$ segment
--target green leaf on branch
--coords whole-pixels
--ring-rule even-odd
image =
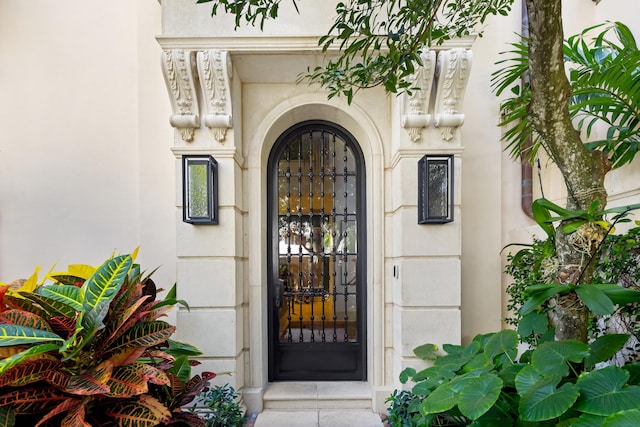
[[[630,303],[640,302],[640,291],[633,289],[625,288],[621,286],[613,284],[598,284],[594,285],[590,285],[600,290],[609,297],[614,304],[621,305],[632,304]]]
[[[400,373],[399,378],[399,379],[402,384],[406,384],[406,382],[416,374],[416,370],[414,368],[408,367],[407,367]]]
[[[596,364],[607,360],[614,356],[625,344],[629,338],[629,334],[606,334],[598,338],[590,344],[590,355],[585,361],[585,365],[588,367],[592,367]]]
[[[629,363],[625,364],[622,368],[630,374],[630,376],[627,383],[631,385],[640,385],[640,362],[635,362],[633,363]]]
[[[572,290],[572,287],[568,285],[540,285],[539,290],[532,292],[533,286],[528,288],[526,292],[530,295],[520,309],[520,314],[524,316],[532,312],[549,299],[556,295],[562,295],[568,293]]]
[[[194,357],[202,355],[202,352],[196,347],[190,344],[172,340],[168,338],[167,342],[169,346],[167,353],[175,357],[183,355],[189,357]]]
[[[575,292],[583,303],[593,312],[598,315],[609,315],[613,313],[615,308],[611,299],[600,289],[592,285],[587,284],[583,284],[575,287]]]

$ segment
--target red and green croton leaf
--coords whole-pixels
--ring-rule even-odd
[[[0,347],[13,346],[27,344],[36,344],[57,341],[61,342],[65,341],[61,337],[54,333],[33,328],[7,324],[0,324]]]
[[[166,373],[160,369],[144,363],[134,363],[115,367],[108,384],[110,389],[109,396],[114,397],[128,397],[148,392],[148,383],[159,385],[169,385],[170,381]]]
[[[104,326],[103,321],[109,310],[110,304],[121,288],[132,266],[133,260],[132,255],[122,255],[108,260],[100,266],[90,278],[86,280],[78,292],[82,299],[82,309],[79,313],[74,334],[67,339],[63,346],[62,351],[65,355],[65,361],[78,356],[80,352]]]
[[[61,422],[61,427],[92,427],[91,424],[85,421],[86,410],[85,406],[82,402],[78,402],[74,407],[70,408],[67,414]]]
[[[210,380],[216,377],[216,373],[206,371],[202,373],[202,377],[198,375],[193,376],[187,383],[180,401],[178,403],[178,407],[186,405],[190,403],[203,391],[208,387]]]
[[[23,350],[10,356],[0,360],[0,376],[2,374],[12,367],[28,359],[35,358],[42,358],[45,353],[56,351],[60,348],[57,344],[40,344]]]
[[[83,303],[85,311],[93,314],[89,317],[97,321],[102,321],[108,312],[109,305],[120,289],[133,263],[133,259],[131,255],[124,255],[112,258],[104,263],[82,286],[81,291],[84,295],[84,299]]]
[[[43,374],[60,369],[63,363],[56,359],[43,358],[25,361],[9,369],[0,376],[0,387],[9,386],[17,387],[18,386],[22,386],[39,381],[43,379]]]
[[[109,388],[108,383],[111,377],[113,370],[113,364],[109,361],[105,361],[99,365],[88,370],[81,374],[72,376],[65,390],[69,393],[80,395],[86,395],[105,394],[109,393]]]
[[[147,312],[139,309],[141,306],[147,302],[148,297],[144,296],[134,303],[130,304],[123,312],[113,318],[106,330],[106,336],[103,343],[99,347],[103,349],[107,348],[122,334],[142,318]]]
[[[39,422],[37,423],[35,427],[39,427],[44,425],[54,417],[60,414],[66,413],[68,414],[65,418],[66,421],[70,414],[73,420],[68,420],[73,423],[65,425],[91,426],[84,422],[84,417],[85,409],[82,401],[76,398],[68,398],[61,402],[43,416]],[[82,415],[82,420],[77,419],[77,415],[80,415],[80,411]]]
[[[109,350],[110,355],[130,348],[149,348],[160,344],[166,341],[175,331],[175,327],[163,321],[154,321],[152,322],[137,323],[116,340]]]
[[[33,313],[45,319],[51,316],[50,314],[30,300],[26,299],[22,297],[17,294],[9,293],[5,294],[3,299],[8,307],[29,312]]]
[[[50,332],[54,332],[47,322],[40,316],[34,313],[19,309],[10,309],[0,313],[0,323],[3,323],[32,328]]]
[[[123,366],[135,363],[141,358],[146,351],[146,348],[132,348],[130,349],[126,349],[119,353],[112,356],[108,359],[116,366]]]
[[[17,414],[30,414],[44,410],[50,405],[67,398],[64,394],[54,387],[34,387],[30,388],[22,388],[0,395],[0,407],[10,406]]]
[[[105,411],[105,414],[116,421],[117,425],[121,427],[152,427],[164,422],[168,422],[171,417],[171,412],[159,401],[153,397],[145,394],[139,396],[138,400],[129,400],[118,402],[113,405]]]
[[[76,310],[70,306],[53,298],[35,293],[28,293],[24,292],[19,294],[27,299],[32,301],[42,307],[48,314],[44,317],[63,316],[74,318],[76,315]]]

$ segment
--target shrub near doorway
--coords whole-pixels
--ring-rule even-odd
[[[515,276],[517,286],[510,294],[513,299],[510,307],[519,309],[514,323],[518,330],[508,330],[477,336],[467,346],[443,345],[444,355],[434,344],[426,344],[413,350],[418,358],[434,361],[432,366],[419,372],[409,367],[401,373],[400,380],[404,385],[410,380],[416,384],[409,390],[394,393],[388,400],[391,404],[387,421],[392,427],[460,425],[487,426],[505,425],[528,426],[624,427],[637,425],[640,414],[640,362],[628,363],[622,367],[610,365],[597,370],[596,365],[609,360],[627,345],[629,334],[609,333],[593,337],[588,344],[574,339],[554,340],[554,331],[547,319],[547,304],[557,294],[572,294],[589,308],[593,317],[630,313],[629,320],[633,325],[628,330],[634,334],[637,329],[637,316],[640,294],[638,290],[615,284],[590,283],[560,284],[540,273],[546,261],[552,258],[553,245],[548,241],[535,243],[512,258],[520,262],[529,256],[525,269]],[[596,257],[596,269],[603,279],[618,279],[621,272],[637,271],[637,227],[622,236],[605,238],[617,222],[624,222],[626,214],[636,206],[611,209],[603,213],[617,213],[612,223],[594,219],[603,217],[590,211],[569,211],[542,199],[537,205],[537,218],[552,240],[554,231],[550,224],[568,218],[572,221],[561,226],[569,233],[575,233],[587,226],[602,223],[606,228],[598,242],[597,254],[603,253],[604,261]],[[527,342],[533,347],[518,356],[519,342]],[[560,216],[554,217],[547,211],[551,211]],[[639,277],[634,273],[628,277]]]
[[[187,304],[177,300],[174,286],[163,300],[157,301],[155,286],[148,276],[143,277],[134,261],[136,252],[131,255],[113,256],[97,268],[83,265],[71,265],[68,272],[51,274],[46,277],[53,283],[38,283],[37,273],[15,290],[4,284],[0,287],[0,345],[4,358],[0,362],[0,426],[28,425],[39,426],[162,426],[177,422],[190,426],[204,426],[204,422],[195,415],[180,409],[207,387],[214,373],[191,377],[191,357],[201,354],[195,347],[170,340],[176,327],[158,319],[176,304]]]
[[[484,426],[510,425],[527,426],[634,426],[640,415],[640,363],[628,364],[622,368],[613,366],[593,371],[595,364],[611,357],[626,341],[627,335],[605,335],[589,345],[575,340],[552,341],[546,342],[516,358],[518,349],[518,336],[514,330],[504,330],[500,332],[476,336],[468,346],[443,345],[446,355],[437,355],[435,345],[426,345],[416,348],[414,352],[420,358],[434,360],[433,366],[418,372],[410,368],[404,370],[400,377],[403,384],[412,379],[415,384],[410,392],[413,398],[389,398],[391,405],[388,421],[391,427],[461,425]],[[397,414],[405,414],[401,420]]]

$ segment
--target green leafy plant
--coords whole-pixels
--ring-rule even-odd
[[[570,71],[569,78],[572,90],[569,110],[578,127],[590,136],[595,125],[600,122],[606,129],[606,139],[587,142],[585,146],[591,150],[601,150],[609,156],[614,168],[620,167],[633,159],[639,148],[640,126],[640,75],[637,71],[637,65],[640,61],[640,52],[630,29],[620,22],[597,25],[586,29],[579,34],[569,37],[564,44],[564,57]],[[540,146],[544,147],[545,141],[534,131],[527,109],[531,100],[531,87],[525,77],[529,71],[528,37],[521,36],[520,41],[511,44],[511,49],[504,53],[510,56],[497,64],[503,67],[493,73],[492,86],[498,96],[507,90],[511,94],[501,105],[503,113],[501,125],[505,127],[503,138],[512,157],[523,156],[532,161],[535,157]]]
[[[358,90],[379,86],[391,93],[415,90],[411,77],[417,66],[421,65],[420,52],[424,47],[443,43],[444,41],[476,34],[482,34],[481,24],[491,15],[507,15],[514,0],[477,0],[473,1],[443,0],[428,1],[420,0],[344,0],[335,4],[335,19],[325,36],[320,37],[318,44],[322,51],[328,53],[339,51],[339,55],[327,55],[324,66],[310,68],[299,77],[299,82],[316,83],[327,89],[329,98],[343,95],[350,104]],[[197,0],[197,3],[210,3],[212,16],[223,10],[235,16],[235,26],[243,24],[258,25],[262,29],[266,20],[275,19],[278,15],[283,0]],[[297,0],[291,0],[292,5],[298,10]]]
[[[622,272],[632,268],[639,278],[638,265],[640,259],[632,257],[633,251],[631,246],[639,242],[632,237],[639,234],[636,228],[618,237],[611,234],[618,223],[629,222],[627,215],[640,205],[631,205],[602,210],[597,209],[599,205],[596,201],[586,210],[567,210],[546,199],[539,199],[533,202],[533,217],[547,235],[546,240],[536,240],[509,258],[509,264],[505,269],[515,280],[507,289],[511,298],[508,308],[515,312],[514,317],[507,322],[517,327],[524,341],[534,345],[550,328],[546,313],[550,308],[547,302],[553,297],[572,294],[589,308],[593,315],[601,317],[626,312],[628,316],[635,316],[640,295],[633,287],[618,285]],[[581,283],[583,270],[573,283],[559,283],[557,261],[555,257],[555,222],[560,222],[560,232],[569,234],[573,245],[593,254],[585,268],[593,268],[596,274],[594,283]],[[612,219],[606,220],[607,215],[613,215]],[[594,335],[602,334],[595,329]],[[591,251],[592,246],[596,247],[596,251]],[[612,246],[616,242],[617,251]],[[633,334],[633,330],[624,330]]]
[[[243,415],[243,411],[238,402],[238,395],[234,388],[227,383],[223,386],[215,386],[201,394],[198,400],[204,404],[206,412],[203,415],[207,427],[240,427],[245,425],[246,421]]]
[[[16,291],[5,284],[0,289],[0,349],[5,357],[0,362],[0,426],[28,425],[41,426],[151,426],[172,424],[179,421],[186,425],[203,426],[202,421],[180,409],[208,385],[207,381],[216,374],[208,373],[190,378],[191,372],[189,357],[200,353],[192,346],[169,340],[176,327],[158,319],[179,302],[175,297],[175,285],[163,301],[157,301],[155,285],[149,276],[143,277],[134,261],[135,252],[131,255],[113,256],[97,268],[84,265],[71,265],[68,272],[49,274],[42,283],[37,283],[37,272]]]
[[[410,427],[418,427],[424,425],[426,421],[424,416],[420,413],[420,409],[421,399],[411,391],[407,390],[394,390],[392,394],[386,401],[389,405],[387,413],[384,420],[389,426]]]
[[[640,229],[632,229],[622,236],[610,236],[616,223],[627,221],[626,215],[636,205],[599,211],[596,201],[586,210],[567,210],[543,199],[535,202],[534,217],[547,234],[547,240],[535,242],[511,257],[511,271],[515,273],[516,285],[509,292],[514,297],[509,306],[517,312],[517,318],[511,322],[517,329],[476,336],[467,346],[443,345],[444,355],[432,344],[423,345],[413,351],[418,358],[434,362],[421,372],[409,367],[401,373],[400,380],[404,385],[409,381],[415,383],[411,389],[391,396],[388,422],[392,426],[432,425],[436,426],[453,425],[492,426],[498,425],[539,426],[625,426],[632,417],[640,414],[640,363],[629,363],[621,367],[610,365],[596,370],[628,344],[629,334],[595,331],[589,344],[574,339],[556,340],[547,316],[548,300],[559,295],[572,295],[586,305],[595,317],[605,317],[628,310],[637,314],[640,291],[617,283],[624,273],[633,281],[640,277],[638,236]],[[571,283],[558,283],[557,267],[544,265],[554,256],[554,245],[548,244],[558,232],[576,235],[575,244],[597,245],[594,261],[600,283],[581,283],[581,276]],[[526,352],[518,355],[521,340],[533,345]],[[611,214],[615,215],[611,222],[604,219]]]
[[[410,379],[414,384],[410,391],[419,401],[418,405],[412,397],[406,407],[412,409],[409,419],[414,420],[416,416],[422,417],[422,425],[458,425],[491,426],[501,425],[538,426],[570,425],[574,426],[613,425],[615,421],[635,414],[640,406],[640,364],[630,364],[622,368],[613,366],[598,370],[593,369],[596,364],[607,359],[621,347],[627,339],[627,335],[605,335],[589,345],[576,340],[548,341],[518,357],[518,335],[513,329],[477,336],[467,346],[443,345],[444,354],[439,354],[431,366],[420,371],[410,368],[404,370],[400,378],[404,384]],[[405,419],[389,418],[390,426],[413,425]],[[414,351],[418,357],[425,358],[424,352]]]

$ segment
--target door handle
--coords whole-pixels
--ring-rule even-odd
[[[278,308],[282,307],[283,303],[284,293],[284,281],[280,279],[275,283],[274,289],[274,293],[275,305]]]

